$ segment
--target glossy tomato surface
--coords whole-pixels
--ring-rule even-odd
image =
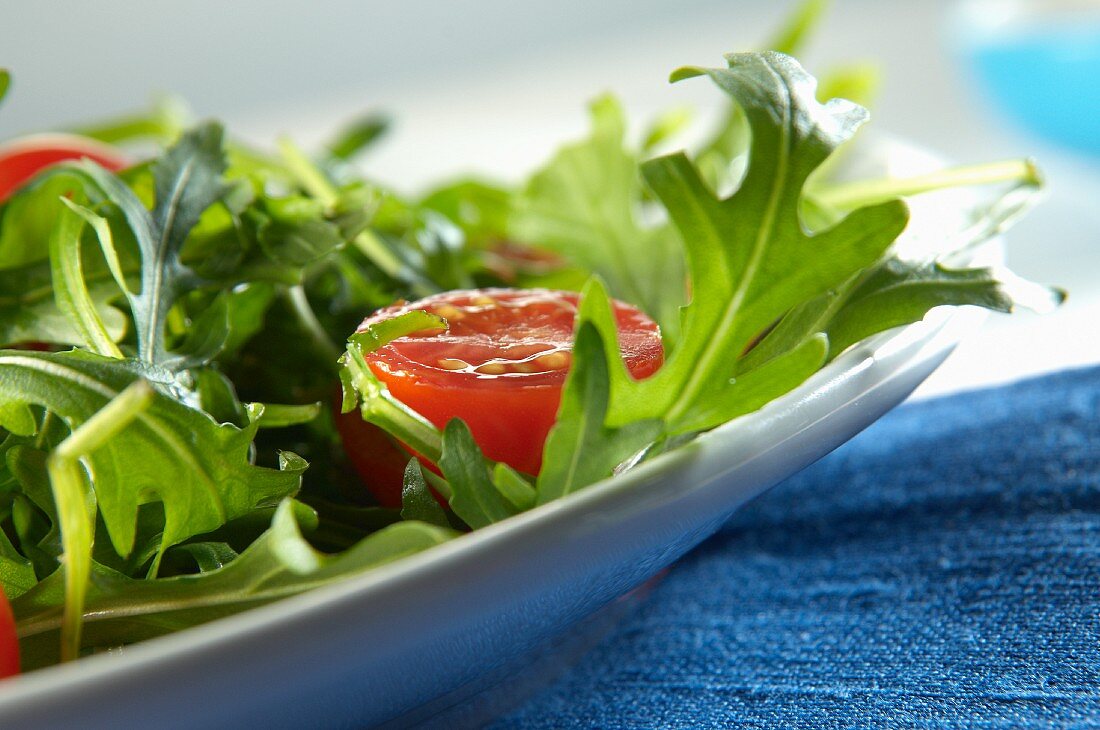
[[[9,604],[2,590],[0,590],[0,678],[14,675],[18,673],[20,668],[19,657],[19,651],[13,614]]]
[[[128,166],[128,161],[114,148],[92,139],[75,135],[59,134],[43,134],[23,137],[0,144],[0,203],[6,199],[43,169],[61,162],[88,157],[111,171],[118,171]]]
[[[366,319],[364,326],[416,309],[440,315],[448,321],[447,331],[418,333],[398,339],[365,357],[369,366],[395,397],[441,428],[456,417],[465,421],[486,456],[529,474],[537,474],[541,466],[543,445],[556,417],[565,378],[572,360],[573,333],[578,301],[578,293],[539,289],[488,289],[445,292],[419,301],[390,306]],[[614,302],[621,354],[631,374],[639,380],[653,374],[663,363],[663,349],[657,324],[631,305]],[[361,431],[375,429],[353,412],[340,419],[345,446],[360,475],[384,505],[400,505],[400,484],[381,483],[376,475],[384,470],[376,455],[355,445],[367,440]]]

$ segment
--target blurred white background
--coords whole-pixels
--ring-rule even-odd
[[[585,102],[604,89],[618,92],[636,121],[671,105],[691,103],[705,116],[720,107],[723,98],[703,81],[668,86],[667,73],[681,64],[720,64],[722,52],[755,48],[767,38],[795,3],[698,0],[563,0],[541,3],[501,0],[358,2],[352,0],[193,2],[171,5],[125,0],[41,1],[5,4],[0,21],[0,65],[13,71],[14,85],[0,112],[0,137],[78,123],[143,107],[158,92],[184,96],[198,115],[219,117],[237,134],[262,143],[287,132],[308,146],[363,110],[386,110],[397,120],[391,135],[362,160],[369,173],[410,191],[434,180],[472,171],[506,179],[518,177],[586,127]],[[1010,234],[1009,262],[1023,276],[1068,287],[1071,301],[1054,316],[993,317],[923,389],[929,394],[1100,359],[1100,159],[1087,159],[1020,132],[989,105],[953,46],[958,3],[941,0],[837,0],[802,59],[813,72],[841,62],[874,60],[882,69],[883,87],[873,110],[874,126],[937,150],[961,163],[1025,156],[1037,157],[1048,177],[1049,199]]]

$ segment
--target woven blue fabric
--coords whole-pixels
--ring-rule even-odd
[[[647,602],[598,647],[552,686],[500,720],[498,727],[703,728],[713,727],[776,728],[947,728],[1100,727],[1100,369],[1087,369],[902,407],[823,460],[746,507],[712,539],[674,566]]]

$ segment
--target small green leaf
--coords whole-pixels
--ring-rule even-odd
[[[401,516],[403,520],[413,520],[448,528],[450,524],[444,511],[429,488],[426,482],[418,460],[414,458],[409,461],[404,473],[402,492],[402,503]]]
[[[694,112],[691,107],[680,106],[662,112],[651,124],[643,136],[641,151],[646,154],[651,153],[654,149],[663,145],[686,130],[694,118]]]
[[[502,520],[520,511],[498,490],[490,477],[489,468],[482,453],[465,423],[458,419],[452,419],[443,430],[442,454],[438,463],[452,490],[450,506],[461,519],[473,528],[477,529]]]
[[[17,551],[3,530],[0,530],[0,587],[8,600],[13,600],[35,586],[38,582],[32,562]]]
[[[0,428],[19,436],[30,436],[35,434],[37,430],[37,424],[31,410],[27,404],[16,400],[0,402]]]
[[[574,350],[574,364],[567,377],[557,421],[547,440],[537,486],[539,504],[544,504],[611,475],[617,466],[651,443],[662,431],[662,422],[653,419],[634,422],[615,429],[606,427],[605,422],[610,396],[610,381],[605,344],[595,326],[590,322],[582,320],[576,335]]]
[[[765,50],[771,50],[793,56],[799,56],[807,40],[816,29],[829,6],[829,0],[802,0],[795,10],[787,19],[783,26],[773,39],[765,45]]]
[[[168,358],[164,342],[164,324],[176,297],[194,286],[194,273],[180,261],[180,253],[189,233],[205,210],[221,197],[226,190],[220,177],[225,168],[221,127],[213,123],[206,123],[185,134],[180,141],[154,162],[151,169],[155,188],[155,203],[151,212],[122,180],[90,161],[59,167],[60,173],[76,176],[117,207],[141,253],[141,284],[138,293],[127,292],[134,319],[139,360],[158,365]]]
[[[320,402],[301,405],[262,404],[262,409],[258,418],[259,428],[280,428],[308,423],[316,419],[324,411]]]
[[[373,113],[355,120],[340,131],[336,137],[327,144],[328,151],[336,159],[346,161],[352,159],[374,143],[386,133],[391,123],[389,117],[383,114]]]
[[[123,356],[97,311],[85,281],[82,265],[81,240],[86,222],[92,222],[94,226],[106,228],[106,221],[85,208],[62,197],[63,206],[59,208],[57,223],[50,240],[50,254],[55,298],[59,309],[70,319],[88,347],[95,353],[119,359]]]
[[[449,184],[429,192],[419,203],[420,208],[436,211],[461,228],[469,244],[478,248],[494,244],[506,239],[508,231],[508,221],[512,206],[513,192],[497,184],[475,179],[468,179]]]
[[[1048,311],[1059,305],[1066,296],[1062,291],[1024,281],[1007,272],[984,268],[970,269],[951,269],[935,263],[918,263],[889,259],[864,278],[846,298],[844,304],[830,319],[825,328],[830,340],[832,357],[838,354],[853,344],[879,332],[921,320],[932,307],[943,305],[972,305],[1008,313],[1021,304],[1040,311]]]
[[[397,338],[417,332],[428,331],[446,330],[447,322],[443,317],[420,310],[414,310],[367,325],[352,335],[348,340],[356,344],[365,353],[375,351]]]
[[[10,87],[11,81],[11,77],[10,72],[6,69],[0,67],[0,101],[2,101],[7,92]]]
[[[225,542],[198,542],[179,545],[171,549],[173,554],[182,553],[188,555],[195,563],[201,573],[211,572],[223,568],[238,557],[238,553]]]
[[[232,294],[224,292],[216,296],[213,303],[204,310],[187,329],[185,338],[170,354],[166,354],[160,363],[162,367],[172,371],[181,371],[199,367],[213,361],[224,348],[230,336],[229,306],[228,300]]]
[[[537,499],[537,494],[535,489],[527,479],[510,466],[502,462],[498,462],[493,465],[491,475],[492,481],[498,492],[519,511],[525,511],[535,506]]]

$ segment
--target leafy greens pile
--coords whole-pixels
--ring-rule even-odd
[[[628,145],[623,112],[610,96],[592,104],[592,135],[565,148],[516,188],[465,179],[412,200],[355,175],[348,162],[385,128],[377,116],[352,125],[313,159],[286,141],[273,156],[227,139],[215,122],[188,127],[169,109],[80,131],[115,144],[141,136],[169,145],[159,157],[114,175],[88,160],[50,168],[0,208],[0,447],[0,581],[16,612],[26,667],[39,666],[165,633],[271,601],[411,554],[591,485],[784,394],[856,341],[921,317],[940,304],[973,304],[1007,312],[1021,299],[1052,302],[1061,295],[980,269],[951,269],[936,261],[905,261],[891,252],[910,215],[901,195],[976,179],[972,171],[919,179],[833,183],[831,158],[867,118],[864,108],[845,100],[818,101],[816,83],[789,55],[767,52],[729,55],[724,69],[679,69],[672,80],[707,75],[731,100],[724,123],[695,151],[645,159],[683,125],[676,113],[657,120],[638,149]],[[485,459],[464,423],[456,419],[441,431],[394,399],[363,363],[362,353],[402,335],[447,323],[416,312],[381,323],[337,346],[367,313],[396,299],[489,284],[583,289],[572,368],[539,476],[531,477]],[[333,409],[343,405],[440,465],[442,478],[409,461],[401,511],[369,505],[343,457],[333,424]],[[665,367],[645,381],[631,379],[619,356],[609,295],[630,301],[660,321],[668,354]],[[995,234],[1023,207],[999,202],[976,214],[968,243]],[[990,167],[986,181],[1011,183],[1015,201],[1039,184],[1029,164]],[[343,404],[332,405],[337,382],[343,383]]]

